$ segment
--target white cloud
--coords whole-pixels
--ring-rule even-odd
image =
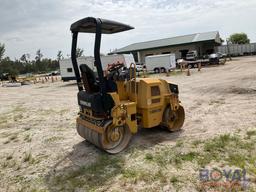
[[[256,41],[256,26],[253,21],[256,16],[255,8],[256,4],[255,0],[240,1],[230,0],[217,0],[213,1],[197,0],[132,0],[73,0],[75,1],[62,0],[50,1],[52,0],[37,1],[29,0],[25,1],[13,0],[1,0],[0,15],[0,42],[5,42],[7,49],[7,55],[18,58],[24,53],[33,53],[40,47],[45,56],[54,57],[58,50],[62,50],[68,55],[70,51],[71,35],[69,29],[71,23],[81,18],[88,16],[100,17],[115,20],[129,24],[135,27],[135,30],[118,34],[103,36],[102,52],[107,52],[111,49],[123,47],[131,43],[186,34],[216,30],[219,30],[221,35],[224,39],[233,32],[246,32],[252,41]],[[93,35],[81,35],[80,47],[84,48],[86,53],[92,54]]]

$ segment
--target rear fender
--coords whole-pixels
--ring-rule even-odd
[[[172,94],[170,97],[170,104],[172,111],[174,111],[178,110],[180,106],[180,102],[178,96],[179,95]]]

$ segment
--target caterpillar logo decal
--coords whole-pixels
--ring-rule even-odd
[[[84,101],[80,100],[80,104],[88,107],[91,107],[91,103],[89,102]]]

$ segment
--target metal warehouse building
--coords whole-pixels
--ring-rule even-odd
[[[214,47],[221,45],[221,39],[218,31],[212,31],[214,32],[209,32],[186,35],[156,40],[137,43],[132,44],[122,48],[118,49],[110,54],[117,53],[122,54],[129,53],[133,54],[136,62],[145,62],[145,57],[151,55],[167,54],[171,53],[175,53],[177,59],[180,58],[185,58],[188,51],[196,50],[201,57],[206,54],[210,54],[214,52]]]

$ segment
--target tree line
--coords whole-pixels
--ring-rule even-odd
[[[248,37],[246,33],[235,33],[231,35],[230,36],[228,39],[230,42],[230,43],[235,44],[246,44],[250,43],[250,39]]]
[[[37,50],[35,58],[31,59],[30,54],[24,54],[18,59],[13,60],[9,57],[5,55],[5,45],[0,43],[0,76],[6,73],[10,75],[15,76],[21,74],[32,73],[36,74],[41,73],[46,73],[51,71],[55,71],[59,69],[59,63],[61,59],[64,59],[63,53],[62,51],[58,51],[55,59],[46,58],[40,49]],[[79,57],[83,56],[83,54],[84,50],[80,48],[77,48],[76,56]]]
[[[64,58],[62,51],[58,51],[56,57],[56,59],[52,59],[44,57],[44,56],[40,49],[39,48],[36,52],[36,56],[31,61],[30,54],[23,54],[19,59],[11,60],[8,56],[4,57],[5,55],[5,45],[0,43],[0,76],[5,73],[7,73],[14,76],[14,75],[30,73],[44,73],[46,72],[55,71],[59,69],[59,61]],[[233,44],[243,44],[250,43],[250,40],[248,38],[247,34],[243,33],[236,33],[229,36],[228,41]],[[76,56],[79,57],[83,56],[84,50],[80,48],[77,48],[76,52]]]

